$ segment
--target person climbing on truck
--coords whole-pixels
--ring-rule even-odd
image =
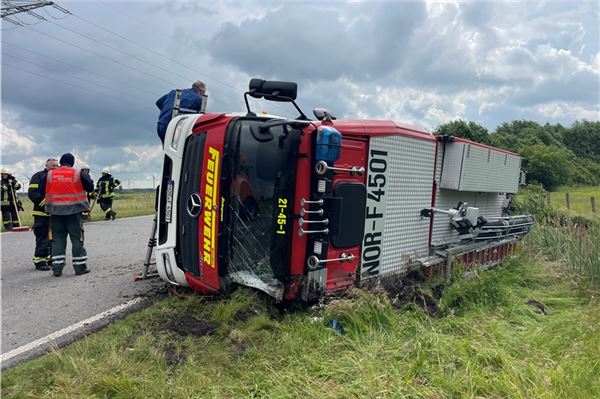
[[[206,107],[206,84],[199,80],[193,83],[191,88],[187,89],[174,89],[161,97],[155,102],[160,111],[157,126],[157,133],[162,143],[164,143],[164,139],[168,125],[172,118],[183,113],[197,113],[202,111],[203,106]]]

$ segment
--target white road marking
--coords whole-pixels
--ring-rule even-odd
[[[130,307],[143,301],[145,298],[141,297],[137,297],[127,302],[119,305],[118,305],[108,310],[86,319],[60,330],[8,352],[0,355],[0,363],[3,363],[8,360],[56,340],[57,339],[75,331],[90,324],[116,314]]]

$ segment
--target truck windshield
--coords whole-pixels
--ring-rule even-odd
[[[281,282],[289,273],[290,245],[297,152],[299,142],[300,132],[287,126],[276,126],[263,133],[259,129],[264,121],[239,119],[228,135],[228,146],[230,174],[227,184],[225,232],[227,259],[227,273],[233,281],[260,289],[278,298],[283,286]]]

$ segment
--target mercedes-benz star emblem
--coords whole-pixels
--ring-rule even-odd
[[[202,201],[199,194],[197,193],[192,193],[188,198],[187,202],[187,206],[186,206],[188,214],[193,218],[197,218],[201,212],[202,210]]]

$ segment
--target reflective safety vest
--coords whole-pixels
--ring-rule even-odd
[[[120,181],[116,179],[110,175],[103,175],[97,182],[97,190],[100,199],[106,199],[115,197],[114,188],[120,185]]]
[[[69,215],[88,211],[90,208],[87,198],[87,194],[84,189],[80,177],[80,171],[70,167],[62,166],[59,168],[48,172],[47,176],[45,194],[45,211],[52,215]]]

